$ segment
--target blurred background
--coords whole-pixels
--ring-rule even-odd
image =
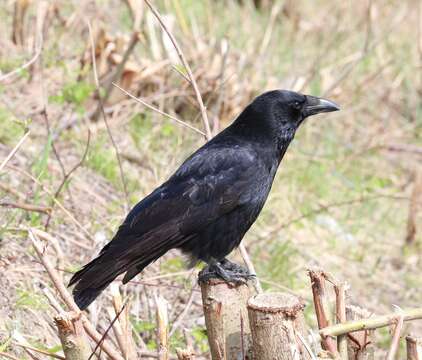
[[[418,0],[390,1],[313,1],[157,0],[153,2],[169,30],[173,33],[190,65],[206,105],[213,134],[226,127],[255,96],[269,89],[289,89],[332,99],[341,105],[342,111],[309,119],[299,130],[284,159],[263,212],[244,240],[264,287],[270,290],[290,289],[307,300],[311,298],[307,268],[320,267],[350,284],[350,301],[378,314],[391,312],[393,303],[403,308],[421,305],[422,179],[422,4]],[[25,358],[21,349],[10,344],[11,334],[21,334],[29,342],[54,352],[59,344],[42,290],[50,282],[35,256],[25,229],[30,226],[47,232],[57,240],[45,250],[66,284],[72,272],[91,259],[112,236],[129,208],[167,179],[188,155],[204,143],[204,136],[152,110],[115,87],[113,82],[148,104],[201,130],[203,126],[195,95],[172,44],[145,3],[140,0],[94,0],[70,1],[4,0],[0,9],[0,163],[22,139],[16,153],[0,172],[0,345]],[[156,345],[152,294],[159,292],[169,302],[169,324],[176,324],[170,340],[172,349],[190,340],[198,354],[208,354],[199,290],[192,270],[187,270],[184,259],[172,252],[149,268],[121,291],[133,297],[130,317],[139,347],[152,350]],[[101,330],[107,327],[108,316],[104,309],[110,306],[110,289],[91,308],[90,317]],[[387,330],[380,330],[377,339],[380,345],[391,340]],[[101,91],[96,91],[91,42]],[[315,324],[311,305],[305,311],[310,324]],[[237,251],[231,257],[239,262],[243,261]],[[99,100],[104,103],[105,123]]]

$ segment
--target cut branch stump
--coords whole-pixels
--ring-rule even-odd
[[[258,360],[286,360],[309,359],[312,358],[296,334],[299,333],[305,338],[305,326],[303,314],[304,304],[301,299],[293,295],[286,293],[266,293],[256,295],[249,299],[248,304],[248,311],[253,343],[253,359]]]
[[[410,335],[409,334],[406,338],[407,356],[407,360],[422,360],[422,338],[417,338]]]
[[[348,355],[349,359],[364,360],[370,360],[374,359],[374,355],[375,351],[373,343],[374,330],[363,330],[348,334]],[[368,311],[360,307],[351,305],[346,305],[346,317],[347,321],[359,320],[368,318],[372,315]]]
[[[213,360],[223,360],[251,359],[251,336],[246,305],[248,300],[254,293],[254,287],[251,280],[246,284],[232,285],[227,283],[222,280],[213,278],[201,284],[202,299],[210,349]]]
[[[60,341],[61,341],[66,360],[84,360],[88,359],[91,353],[90,349],[81,319],[81,313],[69,312],[67,313],[62,313],[54,318],[55,323],[58,329]]]
[[[327,292],[326,287],[326,274],[321,270],[309,270],[308,272],[311,282],[314,303],[315,311],[317,319],[319,329],[322,329],[332,324],[331,314],[331,310]],[[321,336],[321,341],[322,349],[330,352],[333,354],[337,354],[337,346],[335,338],[325,336]]]

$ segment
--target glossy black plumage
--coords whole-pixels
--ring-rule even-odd
[[[201,260],[209,264],[221,262],[240,242],[259,214],[266,200],[279,164],[298,127],[307,116],[317,113],[338,110],[335,104],[326,100],[287,91],[275,90],[259,96],[247,107],[231,125],[189,157],[171,177],[132,209],[110,243],[103,248],[98,257],[74,274],[69,285],[76,284],[73,293],[76,302],[81,309],[85,309],[111,281],[124,272],[123,283],[129,281],[151,263],[173,248],[179,248],[192,257],[193,262]]]

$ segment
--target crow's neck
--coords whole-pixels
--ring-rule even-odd
[[[259,114],[251,114],[250,112],[247,114],[242,113],[229,128],[227,128],[231,135],[241,138],[250,143],[255,143],[259,146],[264,148],[273,155],[273,159],[279,162],[281,161],[290,143],[294,137],[296,129],[286,128],[280,128],[277,123],[279,122],[268,120],[268,118]],[[260,121],[256,119],[263,119]]]

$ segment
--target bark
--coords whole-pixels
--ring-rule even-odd
[[[234,286],[219,279],[211,279],[201,284],[201,288],[203,305],[206,325],[211,354],[213,360],[218,360],[222,359],[226,360],[251,359],[251,336],[246,305],[248,300],[255,290],[251,282]]]
[[[192,348],[182,349],[176,348],[176,352],[178,360],[194,360],[195,358],[195,354]]]
[[[407,360],[422,360],[422,338],[417,338],[410,335],[409,334],[406,338],[407,352]]]
[[[309,359],[311,358],[297,335],[298,331],[301,335],[305,335],[303,312],[304,304],[302,300],[293,295],[285,293],[266,293],[254,296],[248,302],[248,308],[249,318],[253,342],[253,359],[258,360],[286,360]]]
[[[374,333],[374,330],[363,330],[348,334],[348,355],[349,359],[354,360],[369,360],[374,359],[374,346],[372,345]],[[363,319],[369,318],[371,314],[368,311],[357,306],[347,305],[346,308],[346,317],[347,321]]]
[[[55,317],[54,320],[58,329],[59,334],[66,360],[84,360],[88,359],[91,353],[83,327],[79,314],[75,312],[69,312],[67,313],[63,313]]]
[[[168,345],[169,347],[168,338],[168,302],[160,295],[155,298],[157,308],[156,312],[157,320],[158,354],[158,360],[169,360],[169,352]]]
[[[310,270],[308,272],[311,282],[315,311],[317,319],[319,329],[322,329],[331,325],[331,314],[328,296],[327,295],[325,283],[326,283],[326,275],[323,271],[319,270]],[[333,354],[337,354],[337,345],[335,339],[330,337],[325,336],[321,335],[321,343],[323,350],[329,351]]]

